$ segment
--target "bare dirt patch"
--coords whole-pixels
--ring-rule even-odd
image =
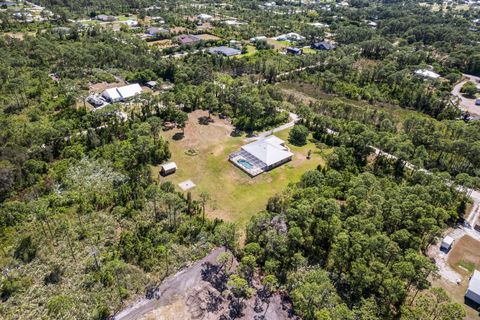
[[[100,93],[107,89],[116,87],[120,87],[125,85],[127,84],[123,81],[119,81],[117,82],[111,83],[103,82],[89,85],[89,90],[98,93]]]
[[[467,264],[473,264],[476,269],[480,268],[480,242],[467,235],[456,241],[448,257],[448,262],[451,267],[458,272],[465,275],[470,274],[460,265]]]
[[[233,299],[227,287],[228,278],[230,273],[235,271],[238,262],[234,258],[229,265],[221,268],[217,261],[218,255],[223,252],[224,248],[216,248],[208,256],[186,269],[166,279],[153,293],[150,299],[144,298],[134,303],[117,315],[115,319],[119,320],[184,319],[212,320],[221,318],[230,319],[231,312],[238,310],[235,305],[236,299]],[[256,289],[256,294],[250,299],[243,301],[240,314],[236,314],[236,319],[254,319],[263,315],[267,319],[297,319],[288,314],[292,307],[277,294],[269,296],[262,294],[262,288],[255,277],[252,282]]]
[[[204,41],[211,40],[220,40],[221,38],[214,35],[208,34],[199,34],[195,36],[201,39],[202,40],[206,40]]]

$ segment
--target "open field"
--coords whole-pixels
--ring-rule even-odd
[[[299,180],[304,172],[311,170],[325,162],[312,141],[302,147],[289,146],[294,154],[292,161],[271,171],[252,178],[228,161],[228,155],[245,144],[242,137],[231,137],[233,128],[227,120],[223,120],[213,117],[214,122],[207,125],[199,124],[199,118],[208,116],[207,112],[197,111],[190,114],[183,139],[175,140],[181,134],[181,130],[173,130],[162,133],[164,137],[169,141],[172,154],[171,160],[177,163],[178,169],[176,173],[160,180],[173,182],[177,187],[180,182],[190,179],[198,186],[191,190],[194,197],[198,199],[199,194],[205,191],[210,194],[211,200],[208,206],[208,213],[211,218],[220,218],[228,221],[232,221],[244,226],[253,215],[264,209],[269,198],[279,192],[283,191],[288,184]],[[281,138],[287,141],[289,129],[275,134]],[[158,178],[159,167],[154,167],[152,171],[153,175]],[[310,160],[305,159],[309,149],[314,153]],[[195,150],[196,155],[187,155],[186,151],[190,149]]]
[[[448,253],[444,253],[439,250],[439,243],[430,251],[434,253],[439,269],[440,277],[432,279],[432,287],[440,287],[446,290],[451,298],[455,301],[463,305],[467,313],[466,319],[480,319],[479,312],[464,303],[464,296],[468,286],[469,278],[475,268],[480,268],[480,241],[478,241],[468,235],[463,235],[461,232],[457,235],[461,237],[456,240],[452,248]],[[455,283],[455,279],[461,279],[460,285]],[[446,275],[452,275],[447,278]],[[455,232],[450,234],[455,234]]]
[[[469,236],[464,236],[455,243],[448,257],[448,262],[453,269],[461,274],[468,275],[474,271],[471,269],[480,269],[480,242],[476,240]]]
[[[214,35],[208,34],[199,34],[195,36],[199,38],[202,40],[208,41],[212,40],[214,41],[222,39]]]
[[[152,41],[148,42],[148,45],[152,46],[156,46],[160,48],[166,48],[175,47],[178,45],[174,43],[169,39],[163,39],[165,40],[160,40]]]
[[[256,47],[252,45],[247,45],[246,48],[247,48],[247,52],[246,53],[241,55],[235,56],[237,58],[243,58],[253,56],[257,51]]]
[[[288,41],[279,41],[272,38],[267,38],[267,43],[274,46],[274,49],[278,50],[282,50],[287,47],[291,45]]]

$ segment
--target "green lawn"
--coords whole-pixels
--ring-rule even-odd
[[[212,125],[202,126],[195,123],[194,116],[190,116],[184,139],[177,141],[172,140],[173,132],[166,133],[165,137],[170,141],[170,147],[172,154],[171,160],[177,163],[178,169],[176,173],[168,177],[160,179],[173,182],[177,187],[180,182],[190,179],[198,186],[191,190],[194,197],[198,199],[198,195],[204,191],[209,192],[211,199],[209,206],[209,216],[235,222],[242,226],[246,225],[250,218],[255,214],[264,209],[269,198],[282,191],[291,183],[297,182],[305,171],[314,169],[320,164],[324,164],[324,160],[313,142],[301,147],[289,146],[294,154],[294,159],[290,162],[271,171],[252,178],[228,161],[228,155],[242,146],[244,137],[231,137]],[[281,138],[287,141],[289,129],[275,134]],[[193,156],[187,155],[184,151],[192,147],[197,151],[197,155]],[[307,160],[306,156],[309,150],[313,152],[311,160]],[[158,177],[159,166],[153,169],[153,174]],[[217,119],[216,123],[222,121]]]
[[[247,45],[247,53],[237,56],[238,58],[242,58],[246,57],[253,56],[257,51],[256,47],[251,45]]]
[[[303,47],[302,49],[304,54],[310,54],[308,55],[317,54],[318,52],[318,51],[309,47]]]

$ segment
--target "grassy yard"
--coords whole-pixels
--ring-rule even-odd
[[[230,134],[233,128],[227,121],[214,118],[214,122],[207,125],[200,124],[198,118],[208,114],[200,110],[190,114],[184,138],[177,141],[173,138],[181,132],[174,130],[162,133],[164,137],[169,141],[172,154],[171,160],[177,163],[178,169],[175,174],[160,179],[164,181],[172,181],[178,188],[177,184],[190,178],[197,186],[191,190],[193,196],[198,199],[200,193],[206,191],[211,197],[208,210],[210,218],[219,218],[237,223],[241,226],[245,226],[253,215],[264,209],[270,197],[284,190],[287,185],[298,181],[304,172],[314,169],[320,164],[324,164],[323,158],[313,142],[301,147],[290,146],[295,158],[290,162],[271,171],[252,178],[228,161],[228,155],[245,144],[244,137],[231,137]],[[287,141],[289,129],[275,134],[281,138]],[[153,175],[158,178],[159,167],[154,167],[152,171]],[[196,150],[196,155],[192,156],[185,152],[190,149]],[[309,150],[313,152],[311,160],[307,160],[306,156]]]
[[[249,57],[254,55],[257,51],[256,47],[252,45],[247,45],[247,52],[244,54],[237,56],[239,58]]]
[[[318,52],[318,51],[307,46],[302,48],[304,54],[312,55],[313,54],[317,54]]]

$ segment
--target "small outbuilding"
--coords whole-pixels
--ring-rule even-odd
[[[440,248],[446,251],[449,251],[451,248],[453,244],[454,240],[453,238],[447,235],[447,236],[444,237],[442,241],[441,246]]]
[[[324,41],[321,42],[318,42],[311,45],[311,48],[317,50],[325,50],[329,51],[330,50],[334,50],[336,46],[331,43]]]
[[[480,305],[480,271],[477,270],[476,269],[470,279],[467,291],[464,298],[468,299],[477,304]]]
[[[175,162],[169,162],[162,165],[161,166],[160,174],[163,176],[166,176],[172,174],[177,171],[177,166]]]
[[[155,89],[157,86],[158,85],[157,81],[147,81],[145,85],[149,88],[151,89]]]
[[[303,50],[301,48],[293,47],[287,47],[286,50],[287,53],[290,54],[297,55],[301,55],[303,54]]]

